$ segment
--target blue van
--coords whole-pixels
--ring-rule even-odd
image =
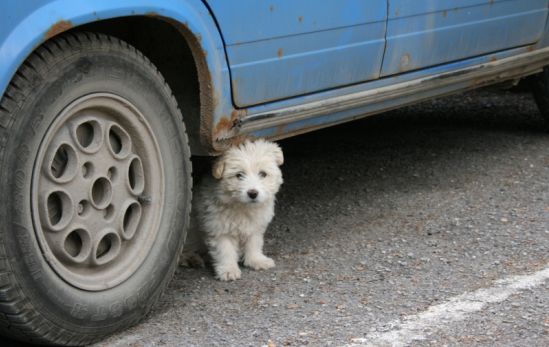
[[[86,345],[140,321],[155,303],[172,276],[184,242],[191,204],[191,155],[214,155],[245,138],[263,137],[276,140],[433,98],[497,83],[515,84],[528,75],[542,114],[549,120],[549,51],[548,0],[255,0],[37,0],[0,2],[0,249],[0,329],[4,335],[28,342],[63,345]]]

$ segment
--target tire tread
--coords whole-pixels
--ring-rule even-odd
[[[127,43],[111,36],[88,32],[76,32],[62,35],[43,44],[23,63],[9,84],[0,102],[0,168],[5,160],[7,142],[10,140],[10,129],[13,124],[12,116],[31,94],[33,82],[40,77],[64,55],[81,47],[87,47],[91,46],[106,50],[115,48],[135,57],[161,80],[165,94],[171,96],[171,103],[181,115],[177,102],[170,88],[156,67],[143,54]],[[15,277],[11,269],[9,261],[6,257],[0,257],[0,314],[0,333],[17,339],[40,344],[83,345],[91,343],[105,337],[94,335],[83,335],[77,336],[63,329],[39,314],[32,304],[18,287]],[[169,270],[169,274],[160,286],[161,290],[156,293],[147,308],[147,312],[156,303],[176,269],[177,259],[174,259]],[[182,135],[186,144],[185,150],[188,151],[188,138],[181,118]],[[5,254],[3,236],[0,231],[0,254]],[[185,195],[189,207],[191,202],[191,190],[189,186]],[[146,317],[140,317],[129,323],[133,326]],[[189,168],[187,182],[191,182],[191,168]],[[190,153],[183,153],[186,158],[190,158]],[[187,218],[185,228],[188,228],[189,218]]]

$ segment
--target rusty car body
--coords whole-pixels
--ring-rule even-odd
[[[184,239],[190,205],[190,155],[215,155],[245,138],[261,137],[275,140],[379,113],[421,101],[502,82],[516,83],[524,77],[541,74],[549,63],[549,0],[324,0],[277,0],[265,1],[243,0],[41,0],[33,1],[2,1],[0,31],[0,158],[0,309],[3,334],[31,342],[73,345],[90,343],[136,322],[146,314],[173,273]],[[153,126],[155,115],[146,115],[147,103],[163,97],[150,96],[143,104],[113,82],[132,79],[140,64],[148,67],[143,75],[174,95],[163,99],[166,106],[158,109],[159,117],[167,113],[185,126],[167,126],[169,134]],[[85,221],[85,210],[108,224],[113,214],[122,220],[120,235],[110,229],[109,238],[95,235],[96,221]],[[70,128],[79,116],[71,107],[83,107],[93,101],[91,118],[78,124],[73,137],[56,132],[58,121]],[[95,158],[85,137],[95,133],[101,133],[110,150]],[[124,54],[132,55],[133,70],[106,66],[96,70],[96,54],[112,59],[114,66],[125,60]],[[126,232],[134,217],[137,234],[154,229],[145,239],[151,245],[135,247]],[[126,180],[132,201],[116,204],[116,172]],[[89,71],[104,71],[104,91],[99,82],[89,91],[71,95],[71,85],[87,90],[82,81],[98,77]],[[121,153],[126,138],[133,140],[135,156],[128,169]],[[92,186],[84,198],[67,182],[73,179]],[[163,229],[170,229],[166,252],[149,251],[162,241]],[[119,264],[110,266],[99,257],[115,249],[124,249],[113,256]],[[161,274],[156,280],[132,280],[149,270]],[[47,101],[33,108],[43,92],[57,108],[47,111]],[[124,270],[126,255],[140,257],[134,268]],[[167,184],[183,171],[181,191]],[[80,172],[64,180],[64,169],[74,164]],[[103,173],[92,172],[93,164],[100,171],[105,160],[114,164]],[[71,75],[68,69],[77,55],[79,72]],[[130,120],[153,125],[137,129]],[[63,73],[74,77],[69,81],[55,80]],[[145,177],[143,190],[136,187],[139,177]],[[66,226],[57,225],[68,214]],[[169,163],[180,160],[182,166],[174,167]],[[164,138],[179,139],[164,145]],[[175,212],[176,203],[186,207]],[[39,289],[46,282],[51,290]]]

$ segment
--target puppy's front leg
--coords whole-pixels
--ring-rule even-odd
[[[241,271],[238,265],[238,260],[237,241],[233,238],[229,236],[221,236],[208,241],[210,248],[210,253],[213,259],[215,272],[217,278],[223,281],[235,280],[241,278]]]
[[[268,257],[263,254],[263,241],[264,243],[263,233],[254,233],[246,240],[244,254],[244,265],[248,267],[252,268],[256,270],[262,270],[271,268],[275,266],[274,260]]]

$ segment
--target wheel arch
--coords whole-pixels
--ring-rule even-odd
[[[232,111],[232,104],[230,96],[230,78],[222,39],[217,27],[207,7],[199,0],[167,0],[155,1],[147,0],[121,1],[97,0],[91,5],[85,0],[54,0],[32,10],[27,9],[15,14],[17,23],[9,27],[9,32],[0,32],[0,93],[4,93],[6,87],[24,61],[38,47],[45,42],[67,31],[96,31],[115,36],[126,41],[142,51],[158,68],[170,86],[182,110],[193,154],[205,154],[215,152],[212,129],[212,125],[215,119]]]

